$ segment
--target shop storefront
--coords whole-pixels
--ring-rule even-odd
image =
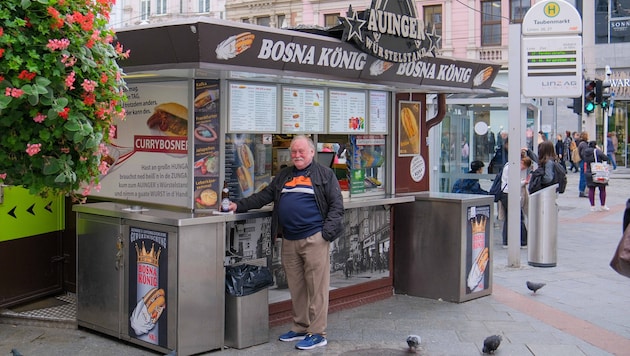
[[[481,92],[489,90],[499,66],[431,57],[409,63],[393,63],[377,59],[344,42],[322,36],[235,23],[202,20],[156,27],[146,27],[119,32],[119,40],[135,54],[121,64],[128,76],[127,119],[119,123],[108,159],[113,167],[101,180],[101,191],[93,193],[92,200],[114,201],[74,207],[79,214],[79,252],[89,249],[90,239],[80,238],[101,230],[90,227],[99,215],[105,217],[105,225],[118,232],[108,243],[113,256],[122,255],[124,268],[111,277],[120,287],[119,319],[106,328],[83,320],[79,309],[78,322],[161,351],[179,346],[193,352],[196,340],[175,339],[186,328],[184,317],[173,309],[161,310],[154,323],[161,323],[160,314],[168,320],[160,334],[147,338],[130,322],[141,300],[158,289],[168,304],[191,319],[182,300],[199,297],[181,286],[200,282],[194,275],[200,271],[222,282],[221,266],[247,261],[266,264],[273,272],[275,285],[269,289],[270,323],[284,322],[290,318],[290,299],[279,257],[279,245],[270,240],[270,207],[245,214],[217,214],[223,181],[227,183],[232,201],[246,197],[264,188],[284,165],[291,165],[287,147],[293,134],[311,135],[317,146],[317,161],[335,170],[344,194],[345,234],[331,245],[331,311],[392,296],[392,272],[393,218],[398,204],[414,201],[413,196],[398,194],[428,191],[430,159],[426,142],[428,129],[438,123],[444,111],[432,118],[426,118],[426,92]],[[199,266],[191,262],[191,254],[198,256],[201,250],[210,254]],[[148,281],[139,277],[156,270],[160,277]],[[200,311],[195,314],[222,319],[222,314],[210,315]],[[204,303],[204,311],[210,313],[213,303]],[[81,274],[79,270],[79,306],[81,302]],[[214,344],[200,346],[209,350],[221,345]],[[85,269],[91,269],[89,259],[83,259]]]
[[[628,148],[629,141],[627,133],[630,126],[630,116],[628,115],[630,108],[630,70],[627,68],[620,68],[614,70],[610,77],[611,87],[610,87],[612,102],[611,109],[608,114],[608,121],[607,130],[605,133],[604,116],[605,115],[599,107],[595,114],[597,115],[596,124],[596,135],[598,143],[603,146],[603,139],[609,133],[613,133],[612,138],[617,165],[628,168],[630,155]]]

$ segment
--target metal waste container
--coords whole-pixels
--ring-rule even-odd
[[[273,284],[273,279],[264,259],[247,261],[251,264],[226,266],[225,324],[225,333],[224,338],[225,346],[240,349],[269,342],[269,310],[268,287]]]
[[[558,184],[544,188],[534,193],[529,196],[528,219],[528,264],[537,267],[555,267],[557,262],[557,238],[558,232],[557,228],[558,222],[557,190]]]

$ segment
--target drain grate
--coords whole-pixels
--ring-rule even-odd
[[[0,316],[25,318],[26,319],[57,321],[76,321],[76,295],[72,293],[62,295],[45,299],[7,309],[1,311]]]

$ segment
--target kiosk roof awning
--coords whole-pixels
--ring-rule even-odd
[[[210,71],[240,71],[367,83],[394,87],[399,90],[433,93],[488,93],[500,68],[498,64],[464,61],[441,57],[425,57],[420,61],[404,63],[386,62],[363,52],[351,44],[331,37],[296,31],[272,28],[242,23],[204,18],[199,18],[156,25],[147,25],[121,30],[117,34],[119,42],[127,49],[131,50],[130,58],[119,62],[127,74],[172,69],[204,69]]]

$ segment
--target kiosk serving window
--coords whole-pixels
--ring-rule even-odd
[[[292,165],[289,149],[290,141],[294,135],[303,134],[311,136],[316,145],[316,161],[333,169],[346,196],[374,193],[381,194],[385,191],[387,161],[386,140],[389,129],[388,113],[391,97],[388,91],[348,89],[301,85],[292,85],[229,81],[229,97],[228,120],[225,141],[225,178],[230,188],[231,198],[236,199],[248,196],[265,188],[280,169]]]

